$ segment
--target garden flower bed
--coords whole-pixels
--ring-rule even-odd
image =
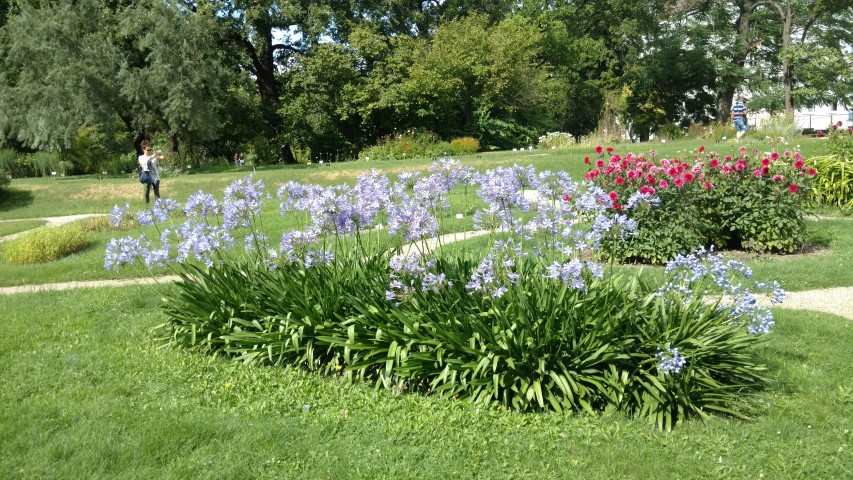
[[[153,241],[144,236],[114,239],[107,248],[105,268],[140,262],[151,268],[171,264],[185,279],[164,306],[168,321],[161,327],[163,342],[255,363],[292,366],[394,390],[437,395],[520,411],[579,410],[593,412],[614,409],[646,418],[665,429],[690,416],[703,417],[713,412],[746,417],[746,395],[764,385],[763,369],[750,350],[773,328],[773,315],[755,301],[762,292],[781,302],[785,295],[776,282],[751,283],[749,268],[708,249],[670,254],[663,285],[651,285],[628,271],[596,263],[601,248],[630,245],[649,213],[664,207],[666,196],[646,190],[628,194],[627,181],[619,182],[624,198],[593,183],[577,184],[563,172],[537,172],[531,167],[501,167],[479,174],[452,160],[441,159],[424,175],[406,173],[395,181],[375,173],[361,175],[354,186],[323,187],[289,182],[278,189],[281,215],[302,219],[303,225],[272,239],[261,226],[276,223],[260,217],[261,205],[269,199],[262,182],[247,178],[229,186],[221,203],[202,191],[190,197],[184,206],[165,200],[136,215],[138,223],[158,225],[160,236]],[[472,227],[491,231],[487,249],[427,249],[427,241],[442,233],[441,225],[455,213],[451,196],[460,184],[475,188],[480,200]],[[134,214],[118,206],[111,215],[116,225]],[[707,302],[707,293],[724,294],[724,300]],[[531,188],[539,192],[534,202],[522,193]],[[688,189],[672,190],[686,196]]]

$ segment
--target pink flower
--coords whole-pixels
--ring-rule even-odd
[[[818,130],[816,133],[818,138],[820,138],[824,137],[824,132],[822,130]]]
[[[699,152],[700,154],[704,152],[705,148],[704,144],[703,146],[700,146],[698,150],[698,154]]]
[[[709,182],[705,182],[705,186],[704,184],[706,190],[711,190],[713,188],[713,184]]]
[[[569,194],[565,194],[563,198],[564,201],[566,202],[570,202],[571,200],[571,196]]]
[[[675,183],[676,187],[682,187],[684,184],[684,179],[681,177],[679,177],[674,180],[674,185]]]
[[[692,173],[689,172],[684,174],[683,178],[686,183],[689,183],[693,181],[695,177],[694,176]]]
[[[836,125],[837,127],[841,127],[843,125],[842,121],[837,121]]]
[[[778,152],[772,152],[771,155],[771,160],[775,161],[778,160],[779,156]]]
[[[650,150],[649,152],[650,156],[654,157],[655,155],[656,157],[657,153],[655,150]]]
[[[662,189],[667,189],[668,187],[668,182],[665,180],[661,180],[659,183],[659,187]]]
[[[730,162],[733,159],[732,156],[728,155],[724,157],[724,159],[726,162]]]
[[[742,146],[743,147],[739,147],[738,152],[741,155],[743,155],[747,153],[747,148]]]
[[[650,196],[655,194],[655,190],[653,187],[649,186],[644,186],[640,188],[640,193],[644,195],[648,195]]]
[[[799,170],[803,168],[804,166],[804,161],[801,159],[799,159],[794,162],[794,164],[795,168]]]
[[[797,193],[799,189],[797,184],[793,183],[794,184],[790,184],[789,189],[790,192],[793,193]]]
[[[602,154],[603,150],[603,147],[599,145],[600,146],[596,146],[595,149],[596,154]]]
[[[604,167],[604,161],[600,159],[599,158],[596,162],[596,167],[600,168]]]
[[[770,164],[770,159],[765,157],[761,161],[761,165],[765,167],[769,166]]]
[[[780,182],[783,180],[783,176],[779,174],[775,174],[772,178],[772,181],[776,183]]]
[[[816,176],[816,170],[812,168],[809,168],[808,170],[808,174],[811,178],[812,177]]]
[[[762,174],[762,170],[761,169],[757,169],[753,171],[754,176],[757,178],[761,178]]]
[[[709,164],[711,168],[718,168],[719,166],[719,161],[716,159],[712,159]]]

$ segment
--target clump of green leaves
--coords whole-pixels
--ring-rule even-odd
[[[809,163],[818,173],[815,184],[815,188],[817,196],[821,202],[828,205],[846,206],[853,207],[853,162],[836,155],[826,155],[809,159]]]
[[[79,225],[71,224],[65,226],[55,227],[42,227],[26,233],[4,244],[3,254],[6,262],[16,264],[24,264],[43,263],[59,259],[84,249],[87,245],[86,234]]]

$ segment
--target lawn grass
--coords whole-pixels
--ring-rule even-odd
[[[144,208],[143,188],[134,175],[122,177],[77,176],[71,177],[14,179],[10,187],[0,190],[0,220],[34,218],[85,213],[107,213],[114,205],[128,203],[137,208]],[[272,189],[289,180],[327,185],[353,181],[358,174],[373,169],[393,175],[406,170],[425,170],[432,162],[430,158],[373,162],[354,161],[322,165],[259,166],[254,173],[256,179],[261,179]],[[564,149],[485,153],[458,157],[461,163],[482,171],[499,165],[532,164],[539,170],[566,170],[574,179],[581,180],[589,166],[583,164],[583,156],[596,156],[589,145],[580,145]],[[161,189],[162,196],[182,201],[199,189],[220,195],[224,188],[235,179],[244,177],[254,170],[250,167],[234,168],[223,171],[199,174],[194,173],[163,179]],[[715,144],[700,140],[684,140],[664,143],[625,143],[614,145],[616,152],[624,155],[629,152],[642,153],[656,149],[658,158],[680,156],[684,157],[702,145],[725,154],[735,154],[739,145],[730,141]],[[823,140],[803,138],[799,143],[801,150],[806,157],[827,154],[827,143]],[[743,145],[763,151],[770,151],[773,145],[756,140]]]
[[[18,233],[37,228],[46,224],[46,221],[38,219],[31,219],[29,220],[18,220],[4,221],[0,222],[0,237],[1,237]]]
[[[150,329],[163,320],[156,304],[160,294],[147,286],[0,296],[0,311],[8,312],[0,322],[0,383],[0,478],[482,478],[791,478],[849,478],[853,468],[853,383],[847,363],[853,352],[853,327],[849,320],[817,313],[777,310],[777,327],[756,355],[769,364],[774,383],[756,398],[752,422],[718,418],[706,422],[690,421],[665,434],[642,422],[609,415],[518,414],[487,410],[465,403],[389,393],[290,370],[250,367],[181,350],[156,348]]]

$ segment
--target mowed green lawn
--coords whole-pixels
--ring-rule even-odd
[[[853,472],[853,388],[849,359],[853,356],[853,327],[850,320],[809,312],[776,310],[778,326],[756,354],[768,363],[773,384],[756,398],[751,422],[721,418],[686,422],[669,434],[644,423],[614,416],[530,414],[490,411],[465,403],[390,393],[291,370],[250,367],[181,350],[157,348],[150,329],[163,320],[158,308],[159,293],[150,287],[134,287],[1,296],[0,368],[0,477],[5,478],[708,478],[841,479]]]
[[[159,308],[163,291],[149,286],[0,295],[0,478],[404,478],[829,479],[853,476],[853,320],[814,312],[774,309],[778,325],[754,354],[769,367],[770,385],[753,399],[751,421],[722,418],[681,423],[671,433],[616,414],[518,414],[433,398],[387,392],[291,370],[247,366],[189,351],[158,347],[153,328],[165,320]],[[787,288],[802,290],[822,286],[852,286],[853,222],[844,219],[809,222],[810,237],[825,247],[807,255],[783,257],[763,256],[748,259],[759,280],[779,279]],[[85,179],[67,179],[67,195],[81,200],[49,202],[34,193],[28,205],[0,207],[0,218],[26,218],[49,214],[105,212],[116,202],[82,196]],[[471,163],[497,164],[532,163],[539,168],[583,172],[582,157],[590,152],[571,153],[507,152],[468,158]],[[284,180],[338,183],[373,165],[343,164],[327,167],[259,170],[270,188]],[[218,195],[239,171],[164,179],[179,201],[201,186]],[[76,276],[72,259],[70,267],[34,266],[26,274],[42,283]],[[86,251],[93,273],[103,259],[103,244]],[[388,171],[426,167],[429,161],[384,164]],[[0,263],[0,276],[13,283],[17,277]],[[95,242],[105,242],[112,232],[94,233]],[[699,146],[686,143],[666,146],[683,150]],[[47,184],[51,179],[20,181]],[[23,191],[16,179],[13,191]]]

